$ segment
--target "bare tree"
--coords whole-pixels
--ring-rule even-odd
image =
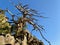
[[[26,26],[26,22],[27,23],[33,26],[33,30],[31,31],[35,30],[39,31],[43,39],[49,43],[49,45],[51,45],[50,41],[47,40],[43,35],[41,31],[42,30],[46,30],[43,28],[44,27],[40,25],[35,22],[40,20],[36,19],[36,17],[41,18],[39,17],[46,18],[43,16],[39,16],[39,14],[36,10],[32,9],[29,8],[28,5],[21,6],[23,5],[19,2],[18,5],[14,4],[11,0],[10,1],[14,6],[15,7],[18,9],[19,13],[19,16],[21,12],[22,15],[20,19],[19,17],[17,21],[14,20],[15,16],[17,17],[18,16],[12,13],[12,12],[7,9],[6,10],[12,17],[11,22],[8,23],[12,23],[16,24],[17,36],[21,30],[24,30],[22,29]]]

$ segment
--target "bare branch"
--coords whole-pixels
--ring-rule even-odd
[[[39,13],[35,10],[34,9],[30,9],[28,10],[28,5],[24,5],[23,7],[19,1],[19,0],[18,0],[18,5],[15,5],[11,0],[10,1],[22,13],[22,17],[20,19],[18,19],[18,21],[16,22],[14,19],[14,18],[15,17],[14,14],[11,13],[9,10],[6,10],[12,16],[12,20],[13,22],[10,22],[10,23],[14,23],[17,24],[17,22],[18,22],[19,25],[21,23],[23,24],[21,25],[22,29],[24,24],[26,24],[26,22],[33,26],[34,29],[35,30],[39,31],[43,39],[49,43],[49,45],[51,45],[50,41],[47,40],[43,35],[42,33],[41,30],[45,30],[42,26],[35,23],[34,20],[37,21],[37,19],[35,17],[47,18],[43,16],[36,15]],[[34,17],[34,18],[33,18]]]
[[[38,14],[38,12],[36,10],[32,9],[28,10],[33,13]]]
[[[49,43],[49,45],[51,45],[50,41],[47,40],[43,35],[40,29],[39,31],[43,39]]]

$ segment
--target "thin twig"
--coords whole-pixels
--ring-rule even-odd
[[[47,40],[43,35],[40,29],[39,31],[43,39],[49,43],[49,45],[51,45],[50,41]]]

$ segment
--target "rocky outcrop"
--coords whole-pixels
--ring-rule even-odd
[[[11,34],[6,34],[5,39],[5,44],[9,44],[14,45],[15,44],[15,40],[14,36],[9,35]]]
[[[19,36],[15,37],[9,34],[7,34],[4,36],[1,35],[0,38],[0,45],[44,45],[42,41],[37,39],[37,38],[31,35],[28,30],[24,30],[20,32]]]
[[[0,35],[0,45],[5,45],[9,44],[14,45],[15,44],[15,40],[14,36],[9,35],[11,34],[6,34],[6,36]]]
[[[22,44],[23,45],[44,45],[42,41],[37,39],[34,35],[33,37],[31,33],[30,35],[30,32],[27,30],[22,30],[19,35],[20,36],[15,37],[18,39],[16,41],[20,43],[20,45]]]

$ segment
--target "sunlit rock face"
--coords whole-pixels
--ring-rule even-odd
[[[5,39],[5,44],[9,44],[14,45],[15,44],[15,40],[14,36],[9,35],[11,34],[6,34]]]
[[[23,45],[44,45],[42,41],[39,40],[35,37],[30,34],[28,30],[25,30],[21,31],[18,37],[17,37],[19,41],[20,39],[20,45],[22,44]]]
[[[4,45],[5,43],[5,37],[1,35],[0,36],[0,45]]]
[[[20,43],[18,42],[16,42],[15,45],[20,45]]]
[[[22,45],[27,45],[27,40],[26,36],[24,36],[24,40],[22,41]]]
[[[24,30],[20,32],[19,36],[16,37],[16,38],[10,34],[6,34],[5,36],[0,35],[0,45],[44,45],[42,41],[39,40],[35,37],[30,34],[29,31],[25,30]]]
[[[15,44],[15,40],[14,36],[9,35],[11,34],[6,34],[6,36],[0,35],[0,45],[14,45]]]

